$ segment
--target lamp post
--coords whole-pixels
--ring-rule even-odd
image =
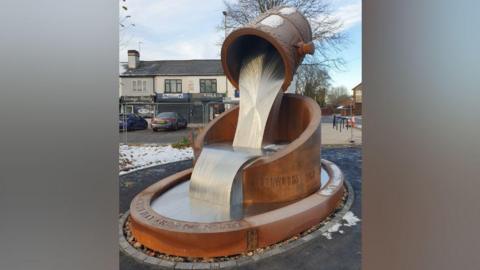
[[[227,34],[227,15],[228,15],[227,11],[223,11],[222,13],[224,16],[224,37],[226,40]]]
[[[223,11],[222,13],[224,16],[224,41],[227,37],[227,15],[228,15],[227,11]],[[225,86],[226,95],[228,98],[228,80],[226,74],[225,75],[225,83],[226,81]],[[224,72],[225,74],[225,71]]]

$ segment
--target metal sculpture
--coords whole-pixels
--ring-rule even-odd
[[[340,203],[344,194],[343,175],[336,165],[320,158],[321,137],[320,126],[321,112],[319,107],[312,99],[298,95],[281,93],[272,104],[263,133],[261,148],[254,150],[237,149],[234,142],[239,123],[243,119],[239,108],[235,107],[221,115],[208,124],[194,142],[195,165],[193,169],[189,169],[160,180],[137,195],[131,203],[131,231],[136,240],[151,249],[167,254],[192,257],[213,257],[237,254],[276,243],[302,232],[319,223],[331,214]],[[287,89],[298,66],[303,60],[305,54],[314,52],[310,24],[295,8],[282,7],[270,10],[251,23],[232,32],[226,39],[222,48],[222,64],[229,81],[238,88],[242,63],[258,48],[272,50],[281,60],[284,78],[281,87],[282,92]],[[199,190],[208,190],[228,177],[232,182],[226,186],[229,201],[235,202],[228,209],[215,204],[216,197],[205,200],[200,196],[191,194]],[[192,177],[205,177],[209,159],[204,157],[206,152],[215,152],[216,162],[232,169],[216,175],[215,181],[203,181],[209,184],[191,190]],[[239,158],[228,158],[229,154],[237,151],[241,152]],[[278,146],[274,151],[267,150],[266,145]],[[217,196],[215,192],[206,192],[207,196]],[[204,160],[199,162],[203,152]],[[242,160],[232,165],[228,163]]]

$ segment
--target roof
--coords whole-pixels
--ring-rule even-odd
[[[120,76],[124,77],[133,76],[133,77],[140,76],[155,76],[159,75],[168,76],[205,76],[224,75],[222,65],[220,60],[208,59],[204,60],[171,60],[149,61],[139,61],[138,67],[134,69],[128,69],[128,63],[120,63]]]
[[[356,85],[356,86],[351,89],[353,90],[357,90],[355,89],[359,88],[361,89],[362,83],[362,82]]]

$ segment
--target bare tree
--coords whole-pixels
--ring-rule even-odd
[[[131,32],[132,28],[136,26],[135,25],[131,20],[131,16],[128,12],[128,7],[126,1],[127,0],[119,0],[120,9],[119,20],[119,45],[120,49],[123,49],[128,46],[133,37],[132,38]]]
[[[306,62],[318,64],[326,68],[335,68],[340,69],[344,63],[343,59],[336,56],[336,53],[341,50],[345,37],[340,31],[342,24],[338,19],[333,16],[329,4],[324,0],[242,0],[230,1],[224,0],[226,11],[226,24],[222,23],[218,28],[223,30],[225,26],[230,31],[249,22],[255,18],[260,14],[272,8],[282,6],[289,6],[294,7],[300,11],[309,21],[312,27],[313,37],[316,47],[316,51],[313,58],[306,58]]]
[[[332,107],[332,109],[334,109],[341,105],[342,105],[346,102],[351,100],[351,97],[348,90],[345,86],[342,86],[338,87],[331,87],[328,91],[327,97],[327,101],[328,105]]]
[[[318,65],[306,64],[302,64],[298,69],[296,79],[296,93],[299,94],[310,97],[316,101],[321,107],[325,107],[326,101],[325,99],[327,90],[330,86],[330,77],[325,69]]]

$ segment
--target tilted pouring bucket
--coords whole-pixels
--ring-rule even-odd
[[[284,91],[288,88],[298,67],[306,54],[313,54],[315,49],[312,40],[312,32],[309,23],[305,17],[293,7],[278,7],[270,10],[262,14],[252,22],[231,32],[224,41],[221,52],[221,59],[223,68],[227,77],[234,86],[239,90],[239,75],[243,59],[247,56],[249,49],[261,46],[270,46],[278,52],[282,59],[284,67],[285,78],[282,87]]]

